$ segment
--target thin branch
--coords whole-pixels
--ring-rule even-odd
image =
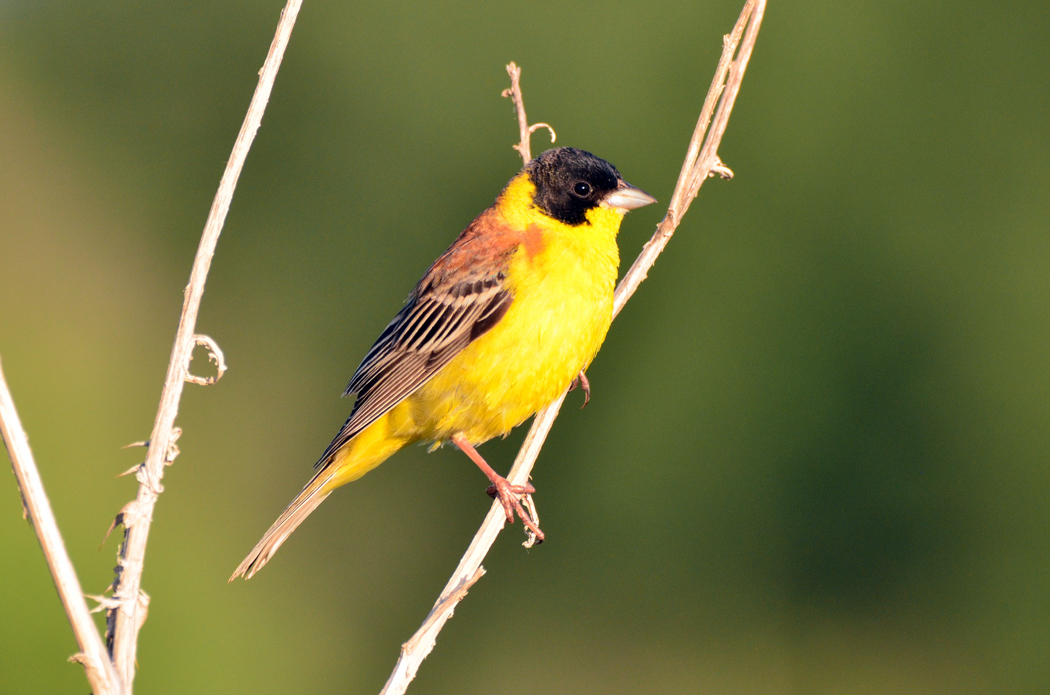
[[[436,636],[451,617],[457,604],[464,598],[469,590],[486,572],[480,565],[472,575],[459,581],[456,586],[445,590],[424,622],[411,639],[402,646],[400,659],[383,692],[387,692],[392,683],[402,682],[406,685],[413,680],[423,660],[433,648],[436,642]],[[404,658],[409,655],[416,658]],[[404,692],[404,688],[397,692]]]
[[[722,56],[695,130],[667,213],[650,240],[617,287],[614,299],[614,318],[637,289],[666,245],[702,184],[711,174],[728,177],[733,174],[718,158],[717,151],[755,43],[765,9],[765,0],[748,0],[732,32],[724,38]],[[493,503],[482,525],[435,605],[434,611],[454,594],[462,598],[464,583],[476,573],[507,519],[499,501]],[[399,660],[381,695],[403,695],[421,663],[433,648],[438,634],[446,619],[434,624],[429,619],[403,648]],[[566,394],[562,394],[558,399],[539,411],[507,477],[512,485],[526,484],[544,442],[558,414]],[[517,106],[522,143],[515,147],[528,162],[528,131],[519,85],[520,69],[513,62],[507,67],[513,83],[510,92]],[[714,115],[713,125],[708,133],[712,111]]]
[[[732,32],[724,37],[724,46],[714,80],[706,98],[666,215],[651,238],[617,287],[614,300],[614,317],[620,312],[626,302],[635,292],[660,254],[666,246],[704,181],[713,174],[731,178],[732,173],[720,160],[717,151],[724,133],[753,49],[765,10],[766,0],[748,0]],[[717,107],[709,134],[705,136],[716,102]]]
[[[171,448],[173,430],[184,383],[191,378],[188,369],[194,345],[203,338],[194,333],[199,308],[212,258],[245,160],[260,123],[301,4],[301,0],[288,0],[283,12],[246,116],[223,175],[206,223],[194,262],[176,335],[146,460],[140,471],[140,486],[134,503],[134,522],[130,521],[127,505],[124,512],[125,538],[113,586],[113,594],[118,606],[108,612],[112,656],[129,694],[135,673],[138,632],[145,618],[146,599],[140,588],[146,547],[154,506],[162,489],[160,482],[176,451]],[[221,368],[221,352],[212,344],[207,344]]]
[[[24,508],[35,531],[52,577],[81,651],[72,658],[83,665],[94,695],[119,695],[123,692],[118,675],[107,653],[101,637],[92,619],[74,568],[65,547],[30,448],[1,369],[0,370],[0,427],[22,497]]]
[[[505,67],[511,79],[511,87],[502,91],[503,97],[512,99],[516,111],[519,127],[520,142],[512,147],[519,152],[526,165],[531,159],[530,141],[532,133],[544,127],[551,133],[551,143],[555,142],[557,137],[553,128],[548,123],[537,123],[530,126],[526,116],[520,84],[521,69],[513,61]]]

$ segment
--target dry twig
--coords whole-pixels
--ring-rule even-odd
[[[173,426],[185,381],[206,385],[218,380],[227,369],[222,352],[211,338],[193,333],[209,267],[244,163],[259,126],[302,1],[287,0],[252,99],[211,208],[194,261],[152,435],[148,442],[138,442],[149,446],[146,462],[133,468],[140,485],[136,499],[124,506],[116,518],[126,529],[111,597],[94,597],[107,612],[108,655],[90,615],[73,568],[65,549],[12,401],[0,372],[0,422],[23,497],[24,506],[37,532],[46,559],[82,652],[72,658],[83,664],[96,695],[130,695],[135,672],[138,633],[146,617],[150,597],[140,589],[146,545],[154,506],[162,489],[164,467],[171,464],[179,453],[175,441],[181,431]],[[194,345],[205,346],[218,371],[214,377],[199,378],[188,371]]]
[[[259,74],[259,81],[213,202],[193,265],[156,418],[146,459],[138,474],[140,485],[135,501],[122,510],[125,535],[113,588],[113,607],[107,611],[108,635],[114,662],[129,694],[135,673],[137,636],[144,620],[148,598],[140,589],[146,547],[154,506],[162,489],[160,482],[166,465],[174,459],[177,449],[172,448],[174,423],[185,381],[212,383],[220,377],[225,368],[220,351],[211,339],[193,333],[208,272],[242,167],[259,126],[302,0],[287,0],[265,63]],[[194,344],[202,344],[209,348],[220,371],[215,379],[199,379],[188,372]]]
[[[71,659],[82,664],[95,695],[120,695],[123,691],[120,680],[92,619],[73,565],[67,553],[28,442],[3,375],[0,369],[0,426],[22,497],[24,509],[36,533],[49,569],[81,651]]]
[[[521,69],[513,61],[506,66],[512,84],[510,88],[503,90],[502,97],[511,98],[514,104],[519,124],[520,142],[512,146],[521,156],[524,162],[528,163],[531,159],[530,141],[532,133],[542,128],[546,128],[551,133],[551,143],[555,142],[557,137],[553,128],[548,123],[537,123],[530,126],[527,121],[520,84]]]
[[[724,37],[723,53],[692,138],[667,213],[652,237],[617,287],[614,300],[614,318],[637,289],[664,248],[705,180],[715,174],[727,179],[733,174],[718,158],[717,151],[755,43],[765,9],[765,0],[748,0],[732,32]],[[468,579],[475,581],[482,561],[506,522],[502,507],[497,500],[491,507],[482,525],[422,627],[403,647],[399,660],[380,695],[400,695],[404,693],[422,662],[434,647],[438,633],[451,614],[451,610],[435,619],[435,615],[451,596],[464,597]],[[512,485],[524,485],[565,398],[565,393],[535,415],[532,426],[507,478]],[[507,68],[512,80],[512,88],[504,92],[504,96],[512,96],[517,106],[521,144],[514,147],[529,162],[529,135],[543,123],[529,128],[524,112],[519,83],[520,69],[512,62]]]

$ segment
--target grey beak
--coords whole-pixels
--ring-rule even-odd
[[[640,189],[620,180],[617,189],[608,194],[603,198],[602,202],[609,207],[616,208],[628,211],[658,202],[654,198]]]

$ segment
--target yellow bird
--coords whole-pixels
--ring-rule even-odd
[[[450,441],[474,461],[490,480],[489,495],[499,498],[511,523],[516,512],[541,541],[544,535],[520,504],[521,496],[535,491],[531,485],[513,486],[489,466],[473,447],[509,432],[578,381],[590,395],[584,374],[605,338],[612,319],[613,297],[619,262],[616,237],[625,212],[656,202],[651,196],[623,180],[614,165],[575,147],[549,150],[528,163],[508,184],[492,206],[479,215],[425,273],[400,311],[381,334],[356,371],[343,395],[358,395],[350,417],[316,464],[317,472],[231,576],[249,578],[263,566],[288,536],[336,488],[360,477],[409,444],[425,440],[439,446]]]

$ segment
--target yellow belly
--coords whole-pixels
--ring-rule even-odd
[[[423,440],[445,441],[455,432],[463,432],[474,445],[505,434],[555,398],[566,389],[574,377],[591,362],[607,334],[612,315],[612,300],[618,264],[614,228],[604,245],[584,237],[574,228],[570,234],[556,229],[545,231],[543,250],[531,256],[521,247],[509,267],[506,287],[515,295],[511,308],[497,326],[470,345],[445,368],[404,403]]]
[[[543,243],[531,250],[522,245],[510,261],[504,287],[514,295],[514,302],[499,324],[469,345],[438,374],[345,445],[334,457],[335,475],[323,486],[329,490],[361,477],[406,444],[422,440],[443,443],[460,431],[475,445],[507,433],[557,397],[593,359],[609,330],[619,258],[615,239],[623,215],[607,209],[594,209],[587,215],[591,223],[572,228],[550,220],[541,228]],[[535,219],[506,219],[508,223],[525,230]],[[517,193],[510,187],[503,196]],[[520,194],[532,196],[528,189]]]

